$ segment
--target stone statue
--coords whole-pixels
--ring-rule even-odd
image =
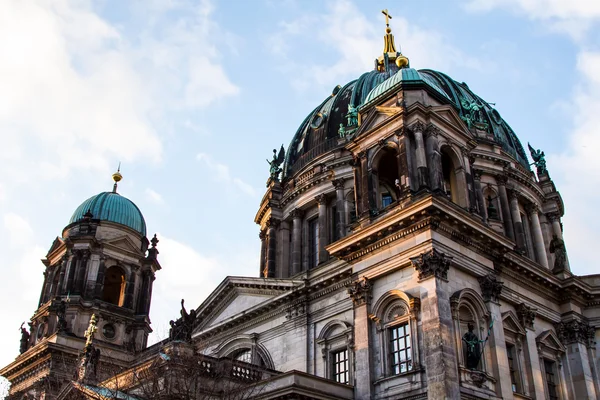
[[[347,126],[349,127],[353,127],[358,125],[358,112],[356,106],[355,108],[352,104],[348,104],[348,112],[346,116],[347,118]]]
[[[470,322],[468,325],[468,332],[463,335],[462,339],[466,344],[466,366],[468,369],[475,370],[477,369],[481,356],[480,343],[486,342],[479,339],[473,331],[475,326]]]
[[[487,198],[488,205],[487,210],[488,218],[491,219],[498,219],[498,213],[496,208],[494,205],[494,199],[492,199],[491,195],[488,195]]]
[[[187,341],[191,341],[191,335],[197,319],[196,312],[194,308],[188,313],[184,305],[184,298],[181,301],[181,312],[180,310],[181,317],[175,321],[172,320],[169,322],[171,327],[169,333],[169,339],[172,340]]]
[[[346,134],[346,131],[344,126],[343,123],[340,123],[338,131],[338,134],[340,138],[345,138]]]
[[[272,179],[277,180],[282,170],[279,166],[283,163],[285,156],[285,152],[283,144],[280,149],[278,154],[276,149],[273,149],[273,157],[272,161],[267,160],[270,166],[270,175]]]
[[[463,108],[465,112],[461,118],[462,118],[470,129],[473,126],[478,129],[487,130],[489,125],[484,119],[482,107],[478,102],[474,101],[470,102],[464,99],[461,99],[461,103]]]
[[[63,299],[59,304],[57,312],[58,322],[57,324],[59,332],[63,332],[67,330],[67,326],[66,313],[67,304]]]
[[[553,269],[553,273],[556,273],[564,271],[566,267],[566,250],[565,246],[564,241],[554,234],[549,246],[549,251],[554,254],[555,258]]]
[[[20,345],[20,354],[23,354],[28,348],[28,344],[30,336],[30,333],[24,327],[25,322],[23,322],[20,327],[21,334]]]
[[[537,169],[537,173],[538,175],[547,173],[546,165],[545,156],[544,152],[540,150],[541,149],[536,150],[528,143],[529,150],[532,158]]]

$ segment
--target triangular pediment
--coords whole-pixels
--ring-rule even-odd
[[[467,129],[465,122],[461,119],[459,115],[456,111],[454,107],[447,105],[437,106],[431,108],[430,112],[440,119],[448,126],[453,128],[453,130],[460,132],[470,139],[474,139],[474,135]]]
[[[370,111],[366,117],[362,121],[356,136],[359,136],[366,132],[370,131],[384,124],[389,119],[393,118],[403,110],[402,108],[398,107],[389,107],[377,106],[375,109]]]
[[[515,334],[522,335],[526,335],[526,331],[521,325],[518,319],[513,311],[508,311],[502,314],[503,321],[503,325],[504,329],[509,331]]]
[[[64,245],[64,241],[59,237],[56,237],[48,251],[47,256],[51,255],[53,252],[60,248]]]
[[[536,341],[539,346],[543,346],[547,348],[555,351],[564,352],[567,350],[566,349],[556,334],[551,330],[546,330],[536,337]]]
[[[197,310],[199,323],[193,331],[198,332],[203,331],[215,326],[230,322],[241,316],[246,316],[252,311],[256,311],[276,300],[278,301],[287,294],[292,293],[293,289],[304,283],[287,279],[272,279],[237,277],[227,277],[203,303]]]
[[[122,236],[117,238],[109,240],[103,243],[105,247],[112,247],[113,249],[117,249],[126,252],[133,253],[137,255],[143,255],[141,249],[137,246],[135,244],[128,236]]]

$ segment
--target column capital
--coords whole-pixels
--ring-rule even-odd
[[[291,210],[290,216],[294,219],[301,219],[304,215],[304,211],[298,208]]]
[[[510,200],[518,200],[518,199],[520,195],[519,191],[513,188],[509,192],[509,196]]]
[[[539,212],[539,206],[535,203],[528,203],[525,208],[528,215],[538,214]]]
[[[426,137],[433,136],[437,137],[439,135],[440,131],[434,124],[429,123],[426,127],[425,132]]]
[[[595,342],[595,328],[590,326],[587,322],[577,320],[573,320],[568,322],[561,322],[556,325],[556,329],[557,335],[563,344],[567,345],[578,342],[590,347],[594,346]]]
[[[483,173],[483,171],[479,169],[473,169],[473,177],[474,179],[479,181],[480,180]]]
[[[356,155],[359,159],[363,160],[367,158],[367,151],[365,151],[363,150],[356,154]]]
[[[504,185],[506,185],[508,181],[508,177],[504,175],[499,174],[495,176],[496,181],[498,185],[506,186]]]
[[[489,274],[478,278],[483,298],[485,302],[491,301],[497,303],[503,287],[503,282],[497,280],[496,274]]]
[[[273,217],[270,217],[266,222],[266,226],[269,228],[277,228],[281,222],[282,221],[278,219]]]
[[[260,230],[259,234],[259,238],[262,242],[263,241],[266,239],[266,230]]]
[[[452,258],[452,257],[444,254],[435,249],[432,249],[428,251],[410,259],[414,267],[418,273],[418,279],[423,280],[435,276],[436,278],[447,279],[447,274]]]
[[[414,133],[419,132],[423,133],[425,131],[425,127],[424,123],[419,120],[415,121],[410,127],[410,130]]]
[[[324,193],[318,194],[320,195],[315,196],[315,199],[318,204],[318,205],[325,204],[327,199],[326,200],[326,195]]]
[[[364,277],[351,283],[347,290],[348,294],[352,300],[355,306],[360,306],[366,304],[370,301],[371,293],[371,282],[366,278]]]
[[[545,214],[547,218],[551,223],[560,220],[560,214],[557,212],[551,212]]]
[[[522,303],[517,306],[517,316],[522,325],[526,328],[532,330],[534,329],[534,321],[537,314],[537,309],[533,308],[529,306],[524,303]]]
[[[335,188],[337,190],[344,189],[344,184],[346,180],[345,178],[338,178],[333,180],[332,179],[332,184]]]

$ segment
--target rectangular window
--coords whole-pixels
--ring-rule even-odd
[[[549,360],[544,360],[544,364],[546,379],[546,384],[548,396],[549,400],[559,400],[557,389],[557,385],[558,383],[555,374],[555,367],[554,369],[555,363]]]
[[[309,268],[316,267],[318,265],[319,249],[319,229],[318,218],[314,218],[308,222],[309,228]]]
[[[512,391],[518,393],[520,392],[520,379],[519,372],[517,368],[516,359],[516,349],[514,345],[506,343],[506,345],[508,360],[510,377],[511,379]]]
[[[349,370],[348,349],[343,350],[332,353],[333,369],[333,380],[339,383],[345,384],[349,384]]]
[[[407,323],[390,328],[392,372],[394,374],[398,374],[406,372],[411,369],[412,362],[411,364],[412,357],[410,333],[408,322]]]

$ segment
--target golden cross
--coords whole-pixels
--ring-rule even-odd
[[[392,16],[389,14],[387,9],[383,10],[382,9],[382,14],[384,14],[386,19],[386,26],[389,26],[389,19],[392,19]]]

